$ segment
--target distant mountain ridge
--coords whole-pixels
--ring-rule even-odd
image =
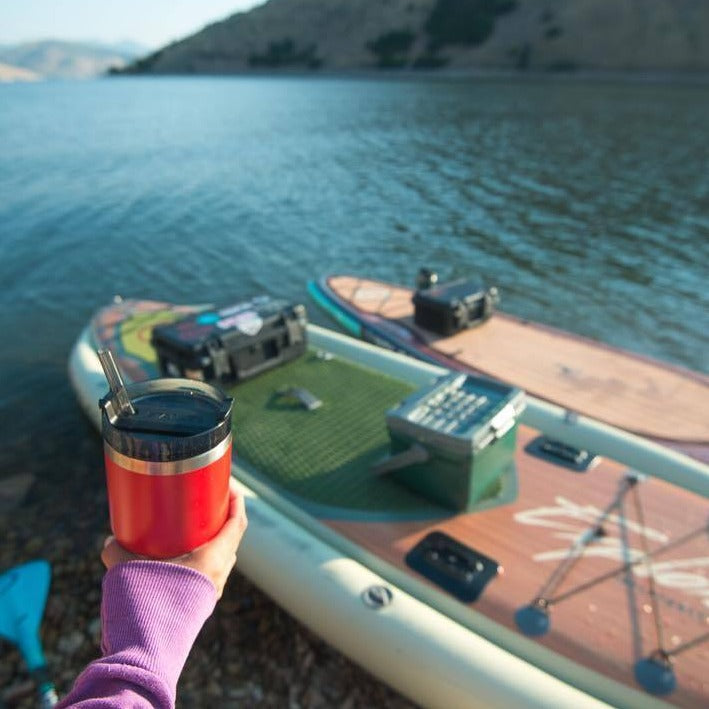
[[[76,42],[57,40],[41,40],[13,45],[0,46],[0,62],[31,72],[37,78],[59,78],[66,79],[87,78],[104,74],[109,68],[124,66],[141,54],[146,53],[147,49],[131,42],[124,42],[113,45],[108,45],[97,42]]]
[[[35,73],[29,70],[0,62],[0,82],[36,81],[41,78]]]
[[[552,71],[709,72],[709,0],[270,0],[248,12],[237,13],[190,36],[139,59],[116,73],[192,74],[197,73],[224,74],[257,71],[353,71],[380,68],[435,69],[444,67],[456,71],[483,69]]]

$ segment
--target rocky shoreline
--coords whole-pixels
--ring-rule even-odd
[[[189,657],[178,687],[177,707],[318,707],[414,709],[414,705],[398,695],[318,638],[272,602],[237,570],[233,574],[212,617],[207,621]],[[87,433],[85,440],[78,436],[79,450],[75,452],[75,466],[65,479],[46,475],[47,456],[38,456],[42,466],[22,473],[35,481],[26,491],[19,483],[14,506],[6,500],[0,511],[0,572],[32,559],[45,558],[52,566],[52,581],[41,630],[44,651],[60,696],[64,696],[83,667],[99,655],[100,633],[100,585],[104,570],[98,555],[108,530],[106,493],[103,479],[100,441]],[[36,706],[33,688],[18,651],[9,643],[0,639],[0,704],[15,709],[32,709]],[[13,487],[1,478],[0,489]]]

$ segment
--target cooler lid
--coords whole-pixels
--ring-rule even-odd
[[[444,306],[448,306],[453,300],[464,301],[472,296],[483,294],[486,290],[481,280],[473,278],[474,279],[462,279],[443,284],[430,288],[416,291],[413,297],[414,304],[423,303]]]

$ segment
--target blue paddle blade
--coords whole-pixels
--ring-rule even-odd
[[[39,638],[39,630],[49,589],[51,573],[49,562],[42,560],[37,560],[13,568],[0,575],[0,635],[17,645],[30,671],[44,666],[45,662]]]

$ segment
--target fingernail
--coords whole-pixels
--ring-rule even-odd
[[[104,549],[116,538],[112,535],[106,538],[103,544],[103,547]]]

